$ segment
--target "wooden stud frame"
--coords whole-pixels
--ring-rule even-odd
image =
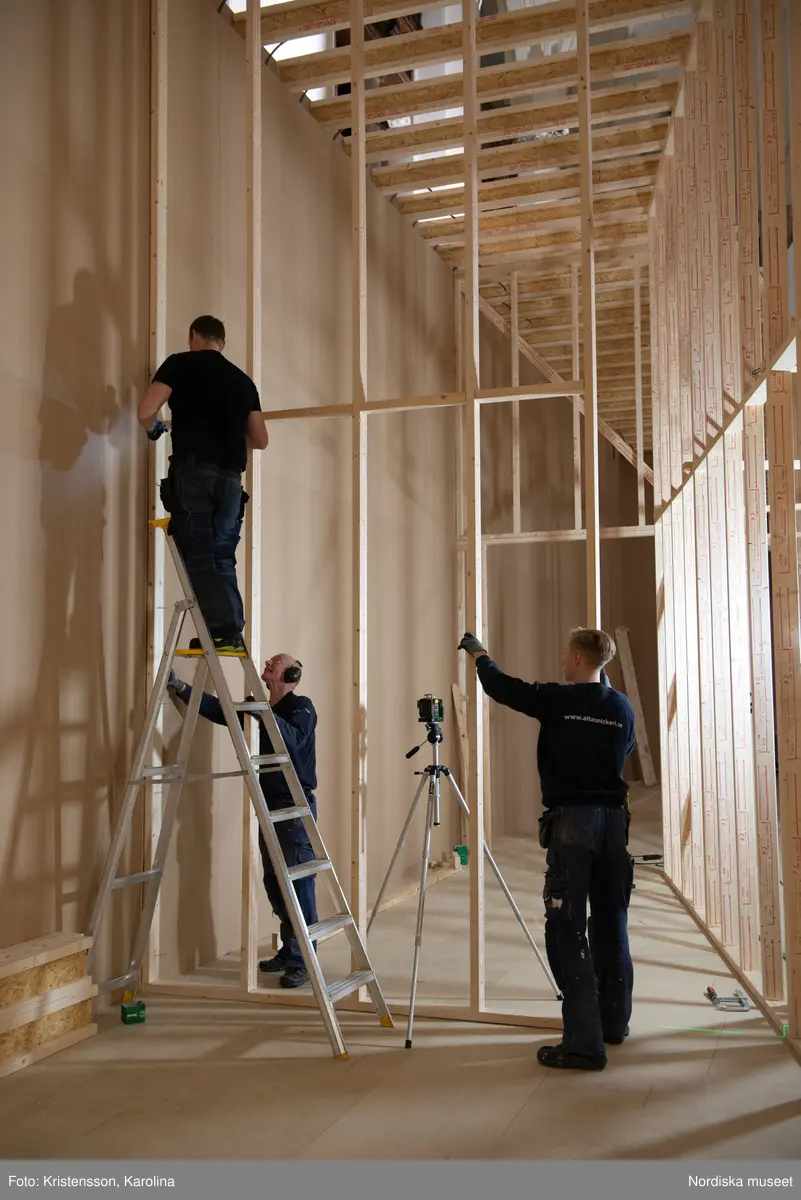
[[[589,624],[600,624],[600,541],[607,538],[655,537],[666,877],[776,1025],[786,1020],[796,1050],[801,1042],[801,666],[794,472],[798,377],[775,369],[796,334],[790,315],[784,131],[788,118],[801,143],[801,5],[790,10],[790,111],[784,112],[780,0],[709,0],[694,34],[590,52],[589,31],[601,7],[584,0],[562,6],[577,28],[576,55],[498,72],[477,66],[487,24],[467,5],[461,25],[462,80],[379,89],[365,97],[366,60],[403,47],[365,46],[364,21],[386,15],[393,0],[324,0],[324,4],[281,6],[260,21],[338,21],[352,29],[346,69],[354,83],[349,99],[317,106],[325,122],[350,124],[353,231],[353,392],[349,403],[269,413],[270,420],[347,418],[351,422],[353,467],[352,904],[361,929],[366,923],[366,617],[367,423],[371,414],[437,407],[457,408],[457,628],[486,633],[486,563],[489,546],[586,541]],[[416,131],[438,150],[463,141],[460,190],[400,201],[401,210],[418,217],[457,208],[465,217],[446,231],[455,263],[456,390],[433,396],[370,399],[367,384],[366,179],[367,161],[413,150],[402,131],[367,136],[365,123],[392,112],[437,108],[456,83],[465,109],[457,130]],[[571,80],[578,84],[577,135],[552,154],[565,171],[563,197],[548,177],[506,185],[480,184],[481,174],[501,157],[481,147],[504,134],[490,122],[519,120],[519,112],[479,113],[479,101]],[[574,529],[526,532],[521,515],[520,405],[555,395],[571,398],[574,418]],[[155,365],[166,350],[166,0],[153,0],[153,139],[151,356]],[[616,119],[604,88],[591,92],[590,82],[627,69],[647,51],[655,61],[686,64],[679,102],[666,125],[645,104],[643,129],[592,132],[594,121]],[[259,372],[260,54],[256,54],[259,5],[249,0],[244,26],[248,48],[248,362],[255,379]],[[481,536],[480,414],[485,403],[511,403],[513,508],[510,532]],[[496,1012],[486,1005],[484,974],[484,861],[476,852],[470,858],[470,994],[466,1006],[421,1006],[419,1015],[544,1027],[558,1027],[556,1018]],[[658,167],[644,158],[626,169],[631,191],[656,183],[649,225],[606,224],[621,213],[605,201],[605,180],[623,167],[602,162],[606,139],[627,137],[668,147]],[[459,662],[460,691],[467,696],[469,844],[479,847],[488,824],[488,733],[474,673]],[[637,525],[608,529],[598,523],[598,434],[609,439],[637,470]],[[253,976],[253,890],[243,874],[243,976],[239,988],[155,982],[154,991],[306,1006],[309,998],[260,992]],[[510,386],[480,387],[479,313],[510,335]],[[492,211],[536,186],[549,192],[548,232]],[[249,619],[257,630],[259,537],[257,502],[247,534]],[[599,395],[618,391],[633,416],[624,427],[636,451],[599,418]],[[559,303],[542,302],[529,283],[541,269],[570,271]],[[650,354],[654,465],[644,463],[643,354]],[[150,565],[150,663],[157,645],[164,569]],[[509,288],[509,321],[478,290],[497,280]],[[642,264],[649,261],[650,343],[643,341]],[[520,354],[540,370],[546,383],[520,386]],[[623,313],[633,326],[634,348],[612,344]],[[524,340],[529,336],[555,347],[558,370]],[[551,100],[533,106],[534,121],[562,120]],[[631,269],[623,308],[609,271]],[[517,13],[491,19],[491,38],[522,20]],[[790,160],[794,195],[801,191],[801,151]],[[646,524],[645,482],[654,487],[654,524]],[[411,53],[443,52],[426,32]],[[610,0],[610,16],[634,11],[631,0]],[[801,306],[801,254],[791,283]],[[416,168],[400,168],[409,187],[420,186]],[[772,572],[768,575],[768,497],[770,502]],[[775,787],[774,708],[780,786]],[[771,651],[776,662],[777,694],[772,695]],[[367,1010],[361,996],[342,1007]],[[643,0],[643,17],[660,6]],[[149,838],[158,814],[149,811]]]
[[[701,15],[671,126],[668,149],[657,175],[652,211],[651,338],[655,471],[655,527],[666,875],[676,892],[778,1029],[786,1028],[795,1052],[801,1052],[801,694],[795,471],[798,375],[776,370],[792,341],[787,220],[788,169],[801,192],[801,151],[784,160],[786,121],[801,130],[801,13],[789,6],[790,107],[784,103],[781,0],[711,0]],[[779,759],[777,796],[773,717]],[[792,283],[801,298],[801,265]]]
[[[167,106],[168,0],[151,0],[150,76],[151,88],[151,132],[150,289],[150,369],[151,378],[166,356],[167,332]],[[165,631],[164,618],[166,553],[165,538],[150,536],[148,545],[147,670],[146,683],[147,695],[152,690],[163,650]],[[163,437],[150,446],[148,482],[149,519],[161,519],[165,516],[158,484],[166,474],[168,458],[166,441]],[[161,789],[147,789],[145,808],[143,862],[148,864],[153,861],[161,826]],[[156,902],[147,952],[143,961],[143,983],[153,980],[158,976],[160,904]],[[153,745],[155,766],[159,764],[164,725],[160,714]]]

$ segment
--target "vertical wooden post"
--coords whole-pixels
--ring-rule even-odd
[[[467,2],[462,8],[465,183],[465,225],[464,368],[466,450],[467,543],[466,562],[468,627],[480,638],[482,634],[482,542],[480,444],[480,407],[476,398],[480,377],[479,354],[478,227],[478,178],[476,5]],[[472,796],[470,809],[470,1008],[479,1013],[485,1006],[484,950],[484,869],[483,720],[476,673],[472,669],[468,674],[469,784]]]
[[[761,138],[761,195],[763,267],[765,292],[767,303],[763,308],[763,337],[768,360],[772,359],[786,340],[789,330],[787,228],[787,197],[785,144],[783,45],[782,10],[781,0],[761,0],[761,31],[762,65],[760,96]]]
[[[749,405],[744,409],[744,442],[750,654],[760,932],[760,962],[765,999],[775,1002],[784,997],[784,973],[782,956],[773,684],[766,499],[764,407]],[[741,367],[744,385],[748,387],[764,362],[760,297],[759,189],[755,71],[755,41],[759,36],[762,22],[754,21],[753,0],[737,0],[734,27],[736,126],[736,178],[738,205],[738,254],[740,302]]]
[[[580,397],[574,395],[572,399],[573,417],[573,473],[574,495],[574,526],[577,530],[582,528],[582,490],[581,441],[581,422]],[[580,377],[580,329],[579,306],[579,265],[574,262],[571,268],[572,334],[572,373],[574,380]]]
[[[151,98],[151,130],[150,166],[151,176],[150,220],[150,378],[166,357],[167,315],[167,193],[168,143],[167,139],[168,67],[168,0],[151,0],[150,76]],[[148,606],[147,610],[148,650],[146,678],[147,695],[152,691],[164,646],[166,538],[148,526]],[[161,519],[165,515],[159,492],[159,482],[167,474],[168,456],[166,436],[150,445],[148,479],[149,519]],[[144,836],[144,865],[146,870],[152,862],[161,828],[162,804],[161,789],[146,789]],[[143,963],[143,982],[152,983],[158,980],[160,924],[160,903],[157,899],[151,925],[147,951]],[[159,713],[154,741],[154,766],[160,762],[163,733],[163,716]]]
[[[644,461],[642,365],[642,325],[641,302],[641,271],[639,264],[634,269],[635,355],[635,395],[637,474],[638,524],[645,525],[645,485],[643,469]]]
[[[365,409],[367,398],[367,278],[364,29],[363,0],[350,0],[352,253],[352,501],[353,509],[352,560],[353,648],[352,683],[351,871],[351,910],[362,937],[366,936],[367,906],[367,728],[367,415]],[[359,964],[352,956],[353,970]]]
[[[784,974],[782,957],[776,776],[774,710],[766,494],[764,409],[760,406],[745,406],[744,415],[745,497],[746,501],[749,596],[751,685],[756,805],[761,966],[764,997],[770,1001],[780,1001],[784,995]]]
[[[794,434],[797,376],[773,372],[768,375],[768,401],[766,412],[771,530],[771,582],[773,602],[773,639],[776,685],[776,714],[779,739],[779,819],[785,926],[785,948],[787,963],[787,998],[790,1038],[801,1038],[801,640],[799,633],[798,541],[796,531],[794,468]]]
[[[248,0],[246,21],[247,116],[246,139],[246,370],[261,393],[261,290],[262,256],[261,218],[262,202],[262,48],[260,0]],[[245,515],[246,572],[245,605],[247,644],[254,663],[261,660],[261,463],[259,455],[251,452],[248,457],[245,488],[250,498]],[[258,914],[256,884],[258,876],[258,823],[250,796],[245,787],[243,800],[242,892],[240,977],[244,987],[252,991],[257,985]],[[251,721],[250,737],[252,752],[258,754],[258,725]]]
[[[583,372],[584,389],[587,597],[587,623],[589,627],[601,627],[601,613],[599,507],[597,401],[595,260],[593,200],[591,101],[590,97],[591,79],[589,28],[589,0],[577,0],[576,13],[577,25],[578,102],[581,194]]]
[[[744,380],[747,387],[763,367],[763,333],[760,315],[759,168],[757,149],[757,124],[754,46],[761,24],[754,20],[753,0],[736,0],[734,32],[736,106],[736,180],[738,204],[738,252],[741,312],[740,325]],[[760,424],[765,424],[760,414]]]
[[[467,520],[466,513],[465,468],[465,413],[463,404],[456,408],[456,529],[458,542],[456,554],[457,622],[455,645],[459,642],[467,627],[466,598],[466,556],[465,545]],[[464,391],[463,312],[463,288],[460,280],[455,274],[454,282],[455,391],[460,392]],[[457,651],[457,670],[459,706],[467,695],[468,663],[466,654]],[[460,806],[459,811],[459,826],[462,845],[468,843],[468,825],[467,820]],[[466,766],[460,781],[467,804],[471,803]],[[465,754],[460,754],[460,764],[467,761]]]
[[[746,506],[743,467],[743,420],[739,416],[724,436],[725,504],[727,555],[732,719],[732,740],[735,780],[734,796],[739,925],[739,963],[746,972],[760,970],[759,923],[759,897],[757,871],[753,728],[750,707],[744,703],[750,684],[748,577],[745,540],[745,516]],[[736,249],[735,118],[733,86],[734,64],[734,10],[729,0],[715,0],[714,19],[716,121],[717,218],[721,327],[721,378],[725,408],[742,399],[742,360],[740,340],[740,290]]]
[[[520,445],[520,403],[516,399],[512,404],[512,494],[513,532],[518,533],[521,529],[521,468]],[[519,335],[518,273],[513,271],[511,279],[511,307],[510,330],[511,364],[511,386],[516,389],[520,383],[518,339]]]

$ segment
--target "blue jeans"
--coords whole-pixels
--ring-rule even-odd
[[[546,951],[551,969],[563,996],[563,1047],[572,1053],[591,1056],[604,1055],[604,1037],[621,1038],[628,1024],[632,1008],[633,970],[627,934],[627,917],[633,882],[633,861],[628,852],[628,814],[624,808],[590,805],[556,807],[546,819],[547,869],[544,886]],[[588,945],[587,928],[587,902],[590,908]]]
[[[161,483],[161,494],[165,509],[170,513],[169,533],[174,539],[183,559],[202,614],[213,637],[230,636],[241,633],[244,627],[244,612],[236,574],[236,551],[240,536],[246,496],[241,486],[241,477],[238,473],[190,459],[171,462],[168,477]]]
[[[305,967],[300,949],[263,835],[260,830],[259,841],[264,873],[264,886],[274,914],[279,918],[281,945],[277,956],[285,961],[287,969]],[[293,866],[312,861],[315,856],[311,844],[300,819],[279,822],[275,826],[287,866]],[[307,926],[314,924],[318,919],[316,900],[315,877],[311,876],[295,881],[293,885]],[[311,797],[309,804],[316,821],[316,801]]]

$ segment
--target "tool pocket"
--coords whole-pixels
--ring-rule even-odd
[[[627,854],[627,862],[625,884],[624,888],[625,902],[627,909],[631,899],[632,892],[634,889],[634,859],[631,854]]]
[[[549,811],[545,811],[539,818],[538,823],[538,836],[539,844],[542,848],[547,849],[552,841],[553,813]]]
[[[174,505],[174,494],[169,476],[161,480],[159,487],[161,501],[166,512],[172,512]]]
[[[241,526],[244,517],[246,506],[250,498],[248,493],[246,493],[242,488],[241,496],[240,511],[239,509],[238,520]]]

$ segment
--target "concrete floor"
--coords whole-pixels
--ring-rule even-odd
[[[350,1061],[333,1061],[316,1011],[265,1009],[252,1004],[150,998],[146,1025],[122,1027],[116,1010],[100,1015],[100,1036],[0,1082],[0,1155],[6,1158],[371,1158],[376,1159],[801,1158],[801,1067],[760,1014],[719,1013],[702,996],[710,982],[724,995],[735,986],[724,965],[654,870],[641,869],[632,901],[630,928],[636,975],[633,1032],[625,1046],[610,1049],[608,1069],[597,1075],[550,1072],[537,1066],[536,1048],[556,1039],[535,1030],[418,1019],[412,1051],[404,1050],[405,1018],[394,1031],[381,1030],[371,1018],[342,1014]],[[419,1000],[462,1003],[466,993],[468,947],[467,875],[463,873],[429,890]],[[495,884],[487,883],[488,1003],[496,1007],[559,1015],[543,975]],[[408,998],[416,900],[388,909],[371,931],[370,948],[389,1000]],[[526,839],[503,839],[495,856],[541,944],[541,852]],[[637,854],[659,848],[660,830],[653,796],[636,797],[631,850]],[[343,972],[336,938],[322,956],[327,978]],[[224,960],[207,973],[218,982],[236,966]]]

